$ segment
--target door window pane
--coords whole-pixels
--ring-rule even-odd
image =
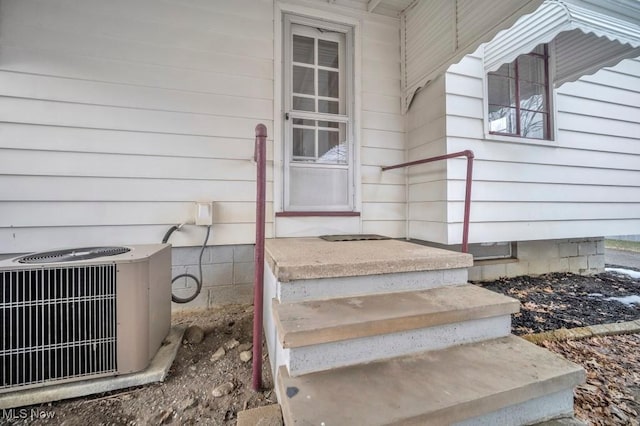
[[[338,68],[339,66],[339,47],[338,43],[324,40],[318,40],[318,65],[327,67]]]
[[[293,123],[294,125],[311,126],[315,126],[316,124],[317,123],[313,120],[299,119],[293,119]]]
[[[337,122],[318,122],[317,128],[314,120],[308,120],[294,119],[293,124],[293,157],[294,161],[312,162],[330,164],[347,164],[348,160],[348,147],[346,135],[346,124]]]
[[[337,122],[319,121],[318,120],[318,125],[319,127],[332,128],[337,128],[339,127],[339,123]]]
[[[315,112],[315,99],[311,98],[306,98],[293,96],[293,104],[292,106],[294,110],[305,111]]]
[[[343,168],[338,168],[304,167],[301,165],[293,165],[290,169],[291,180],[290,195],[290,204],[298,207],[339,206],[349,205],[349,179],[348,170]]]
[[[293,35],[293,61],[296,62],[311,64],[315,64],[314,47],[314,40],[313,38],[296,35]]]
[[[293,92],[301,94],[315,95],[314,68],[303,67],[299,66],[293,66]]]
[[[318,100],[318,111],[322,113],[339,114],[339,102],[336,101]]]
[[[293,131],[293,154],[294,158],[298,157],[315,159],[315,131],[310,129],[294,128]]]
[[[336,98],[339,98],[339,73],[334,71],[328,71],[320,69],[318,71],[318,95],[321,96]]]

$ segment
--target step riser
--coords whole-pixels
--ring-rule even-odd
[[[526,401],[522,403],[509,406],[499,410],[453,424],[456,426],[493,426],[497,425],[506,426],[516,426],[526,424],[531,424],[562,417],[570,417],[573,415],[574,397],[573,389],[569,388],[561,391]],[[424,424],[422,421],[415,424],[420,425]]]
[[[511,320],[509,315],[493,317],[442,325],[419,329],[353,339],[348,340],[287,349],[283,349],[278,341],[279,350],[283,355],[282,359],[292,377],[304,374],[321,371],[405,355],[447,348],[453,346],[507,336],[510,334]]]
[[[278,370],[279,399],[286,423],[333,424],[472,425],[515,425],[528,424],[571,415],[573,406],[573,387],[585,380],[584,371],[577,365],[519,338],[510,336],[502,338],[382,361],[295,377],[290,376],[284,366]]]
[[[276,296],[281,303],[297,302],[377,294],[383,294],[407,291],[423,290],[445,286],[466,283],[468,278],[467,268],[413,272],[392,273],[388,274],[348,277],[302,280],[283,283],[277,281],[272,272],[267,268],[264,274],[272,276],[267,280],[265,276],[265,286],[267,281],[276,283]]]

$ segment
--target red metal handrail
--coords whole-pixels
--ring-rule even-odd
[[[466,253],[468,252],[469,221],[470,215],[471,191],[474,153],[470,150],[463,151],[435,157],[408,162],[390,166],[383,167],[382,171],[428,163],[459,157],[467,157],[466,188],[465,196],[464,219],[463,226],[462,251]]]
[[[255,137],[254,160],[257,164],[257,172],[256,181],[257,185],[256,204],[256,234],[254,256],[255,267],[254,270],[254,315],[253,330],[252,385],[254,391],[259,391],[262,386],[262,339],[263,317],[263,287],[264,273],[265,227],[266,183],[266,146],[267,130],[265,124],[258,124],[255,129]]]

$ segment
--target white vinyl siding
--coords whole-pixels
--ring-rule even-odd
[[[451,67],[446,75],[447,133],[447,152],[472,149],[476,155],[472,196],[470,242],[507,241],[590,237],[640,232],[640,59],[630,59],[563,86],[555,91],[557,134],[555,142],[538,144],[525,141],[503,141],[485,137],[483,121],[483,69],[481,57],[468,56],[460,63]],[[466,161],[449,160],[447,170],[447,215],[448,233],[442,243],[459,243],[461,239]]]
[[[399,20],[369,21],[365,19],[363,27],[362,54],[362,89],[361,98],[362,108],[360,142],[360,159],[362,214],[362,232],[379,234],[398,238],[406,236],[406,196],[405,175],[403,170],[380,172],[380,166],[397,164],[406,161],[405,152],[405,118],[401,112],[400,35]]]
[[[282,188],[273,186],[273,119],[281,116],[274,109],[274,2],[270,0],[211,1],[147,0],[0,0],[0,253],[24,252],[63,246],[151,243],[159,242],[170,225],[193,220],[194,201],[214,201],[214,223],[209,244],[250,244],[254,241],[255,200],[254,127],[260,121],[268,126],[267,236],[274,235],[272,198]],[[399,20],[367,13],[365,3],[362,12],[318,1],[299,4],[354,17],[361,23],[359,86],[355,95],[360,99],[359,121],[354,124],[359,137],[356,152],[356,209],[361,208],[361,218],[345,218],[349,225],[339,230],[374,232],[401,238],[405,233],[405,189],[403,172],[381,174],[379,164],[404,161],[404,120],[400,112],[400,73]],[[201,245],[205,230],[200,227],[186,227],[172,235],[171,243],[178,246]],[[292,223],[292,231],[305,234],[319,223],[308,220],[304,225]]]
[[[137,0],[133,1],[1,0],[0,55],[0,200],[0,252],[11,253],[74,245],[158,243],[170,225],[193,220],[193,201],[215,201],[214,222],[210,244],[253,243],[255,212],[255,166],[252,162],[255,124],[266,123],[271,137],[273,114],[273,5],[271,1],[242,0],[233,2]],[[171,236],[174,245],[198,245],[203,241],[204,228],[187,227]],[[268,221],[272,222],[272,172],[268,170]],[[272,148],[269,142],[268,160],[272,159]]]
[[[446,161],[434,163],[412,166],[407,169],[409,202],[408,209],[408,232],[410,237],[423,240],[438,241],[446,239],[447,231],[447,198]],[[444,89],[445,85],[445,77],[439,77],[424,88],[414,97],[413,103],[407,114],[408,161],[415,161],[445,154],[446,150],[446,117]]]

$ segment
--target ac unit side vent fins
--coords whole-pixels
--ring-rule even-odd
[[[78,377],[112,374],[117,371],[116,264],[106,264],[71,267],[47,267],[35,269],[0,271],[0,392],[28,387],[32,387]]]

